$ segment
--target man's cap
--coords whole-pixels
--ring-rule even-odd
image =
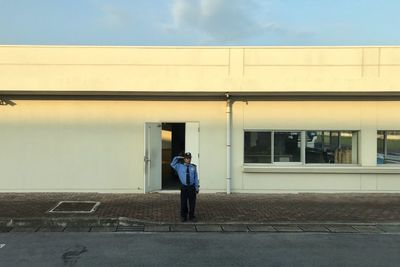
[[[184,155],[184,158],[192,158],[192,156],[190,152],[186,152]]]

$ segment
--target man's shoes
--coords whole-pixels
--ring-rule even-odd
[[[186,217],[181,217],[181,222],[186,222],[187,221]]]
[[[189,220],[193,222],[197,222],[197,218],[194,216],[192,217],[190,217]]]

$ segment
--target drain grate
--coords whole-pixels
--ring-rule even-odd
[[[61,201],[53,208],[48,211],[50,213],[91,213],[95,212],[95,211],[100,204],[100,202],[92,201]]]

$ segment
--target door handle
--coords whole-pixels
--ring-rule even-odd
[[[152,161],[146,156],[144,156],[144,162],[148,163],[148,162]]]

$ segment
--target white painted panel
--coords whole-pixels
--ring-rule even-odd
[[[244,189],[251,190],[280,191],[295,192],[308,191],[312,191],[316,192],[321,191],[329,192],[346,191],[352,191],[350,192],[360,191],[360,174],[286,174],[264,174],[244,173]]]
[[[368,191],[366,190],[372,191],[376,191],[377,189],[377,175],[375,174],[362,174],[361,177],[361,190],[364,191]]]
[[[149,192],[154,191],[161,190],[161,151],[162,147],[161,130],[161,123],[145,123],[145,149],[144,153],[145,175],[145,183],[146,187],[145,192]]]
[[[383,174],[379,174],[381,175],[377,175],[377,190],[382,191],[394,191],[399,192],[400,190],[400,175],[395,175]]]
[[[185,151],[187,152],[191,152],[192,156],[192,163],[197,165],[199,170],[199,131],[200,131],[198,122],[187,122],[185,125]]]
[[[222,191],[225,187],[225,161],[226,157],[225,142],[226,133],[225,126],[225,102],[221,101],[117,101],[33,100],[13,100],[15,106],[0,106],[0,168],[2,172],[0,179],[0,192],[28,192],[32,191],[47,192],[144,192],[144,149],[145,145],[144,128],[145,122],[183,122],[192,121],[201,122],[200,154],[202,155],[201,190]],[[181,111],[191,109],[190,113]]]

